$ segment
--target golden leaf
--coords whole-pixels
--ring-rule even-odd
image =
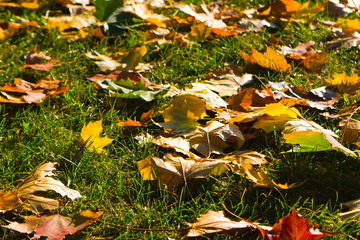
[[[84,126],[81,131],[81,135],[82,139],[86,142],[86,147],[91,151],[97,151],[95,152],[100,153],[102,152],[104,147],[110,144],[110,143],[114,140],[107,137],[101,137],[99,136],[101,132],[103,129],[102,124],[102,120],[98,120],[100,121],[92,122],[88,123],[88,125]]]

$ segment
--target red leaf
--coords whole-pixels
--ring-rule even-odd
[[[311,240],[319,238],[330,235],[322,232],[320,230],[308,224],[308,220],[304,218],[299,216],[296,211],[295,206],[290,214],[281,219],[273,227],[273,232],[275,232],[275,240]]]

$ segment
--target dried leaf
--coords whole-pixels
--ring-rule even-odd
[[[351,143],[355,143],[358,138],[358,134],[360,131],[360,121],[357,120],[352,118],[348,118],[343,120],[339,123],[339,127],[341,127],[342,131],[343,138],[346,142]]]
[[[72,235],[89,225],[98,220],[102,216],[102,212],[95,212],[87,210],[80,213],[66,216],[59,214],[40,216],[23,216],[25,223],[11,222],[9,223],[11,224],[4,226],[10,229],[29,234],[36,232],[32,238],[33,239],[38,239],[44,236],[49,240],[59,240],[63,239],[66,235],[70,234]]]
[[[101,120],[94,122],[89,122],[86,126],[84,123],[84,126],[81,131],[81,138],[86,142],[86,146],[90,151],[94,151],[98,153],[102,152],[104,147],[110,144],[110,143],[114,140],[107,137],[101,137],[99,136],[103,129],[102,124],[102,120]]]
[[[24,208],[29,209],[37,214],[42,212],[47,209],[51,210],[59,207],[59,201],[55,199],[47,198],[45,195],[41,195],[36,192],[41,192],[54,191],[62,195],[73,199],[82,197],[78,191],[67,188],[64,184],[59,181],[49,177],[55,174],[51,172],[56,169],[55,168],[56,163],[49,162],[42,165],[23,180],[23,182],[17,186],[17,188],[11,191],[5,192],[7,193],[0,192],[0,212],[5,212],[10,210],[14,208]]]
[[[67,85],[62,85],[62,81],[52,80],[40,80],[34,84],[21,79],[15,78],[14,80],[14,84],[12,85],[5,84],[3,87],[0,87],[0,103],[14,103],[18,104],[33,103],[39,103],[43,101],[47,95],[60,95],[65,94],[69,86]]]
[[[226,162],[219,160],[209,160],[205,159],[195,160],[188,160],[178,156],[174,156],[170,154],[166,154],[164,158],[165,162],[159,158],[150,156],[142,160],[137,162],[137,166],[144,180],[153,180],[158,179],[162,185],[164,185],[171,189],[176,186],[191,179],[198,178],[204,178],[210,175],[215,175],[220,174],[227,169]]]
[[[291,71],[291,65],[288,64],[284,56],[279,54],[274,50],[268,47],[267,48],[266,55],[263,54],[257,51],[253,48],[251,48],[251,53],[250,55],[246,55],[246,54],[240,51],[239,53],[244,60],[247,61],[251,62],[253,64],[257,64],[265,68],[280,72],[286,72]]]
[[[273,94],[270,89],[265,89],[261,91],[257,90],[253,88],[246,88],[230,98],[228,101],[229,105],[229,108],[234,110],[241,111],[250,111],[251,107],[262,107],[266,105],[267,104],[276,103],[276,101]]]
[[[241,132],[237,126],[233,124],[224,124],[217,121],[209,121],[205,127],[198,127],[192,131],[184,135],[185,139],[186,137],[190,143],[191,147],[204,156],[208,157],[212,154],[225,154],[226,148],[229,152],[229,149],[236,150],[240,149],[243,144],[244,144],[245,140]]]
[[[175,8],[179,9],[183,12],[192,16],[196,18],[198,21],[206,23],[207,26],[214,28],[222,29],[226,27],[226,24],[221,20],[216,19],[214,15],[210,12],[204,4],[203,5],[202,3],[201,8],[203,11],[202,13],[197,13],[195,10],[195,6],[193,5],[175,5]]]
[[[242,165],[241,166],[240,173],[243,173],[258,186],[273,189],[289,189],[298,186],[298,184],[294,183],[290,184],[289,186],[286,182],[286,184],[279,184],[269,178],[268,174],[262,169],[260,168],[257,170],[254,169],[252,165],[249,162]]]
[[[247,221],[242,220],[238,222],[232,221],[224,216],[223,211],[213,212],[215,211],[210,211],[205,214],[202,214],[198,219],[197,217],[196,222],[192,223],[187,223],[191,228],[185,236],[188,237],[197,237],[212,234],[225,234],[231,232],[244,232],[254,230],[259,227],[255,224]]]

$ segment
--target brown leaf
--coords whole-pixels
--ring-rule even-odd
[[[239,233],[254,230],[258,228],[257,224],[242,220],[238,222],[232,221],[224,216],[223,210],[218,212],[210,211],[205,214],[203,214],[198,218],[196,219],[197,221],[193,223],[187,223],[191,228],[185,237],[197,237],[212,234],[224,234],[232,232],[233,233]]]
[[[274,103],[278,102],[275,99],[273,94],[270,89],[261,90],[261,91],[257,90],[253,88],[246,88],[240,92],[236,95],[232,96],[228,101],[229,105],[229,108],[234,110],[241,111],[250,111],[250,107],[262,107],[266,105],[267,104]]]
[[[343,120],[339,123],[339,127],[341,127],[342,131],[343,138],[346,142],[351,143],[355,143],[358,138],[358,134],[360,131],[360,121],[357,120],[352,118],[348,118]]]
[[[23,216],[25,223],[11,222],[8,226],[4,226],[10,229],[29,234],[36,232],[32,238],[33,239],[38,239],[43,236],[47,237],[48,240],[61,240],[68,234],[72,235],[89,225],[98,220],[102,216],[102,212],[95,212],[88,210],[86,210],[80,213],[66,216],[59,214],[40,216]]]
[[[165,161],[159,158],[151,156],[148,157],[143,160],[137,162],[137,166],[144,180],[153,180],[158,179],[161,184],[166,186],[171,189],[184,182],[191,179],[198,178],[204,178],[210,175],[216,175],[221,173],[226,170],[227,170],[226,161],[205,159],[195,160],[188,160],[178,156],[167,154],[164,158]]]
[[[60,95],[65,94],[69,86],[67,85],[62,85],[62,81],[52,80],[40,80],[35,83],[37,84],[31,83],[21,79],[15,78],[14,80],[14,84],[12,85],[5,84],[3,87],[0,87],[0,102],[9,103],[15,103],[19,104],[30,103],[39,103],[43,101],[46,96],[51,95]]]
[[[224,124],[217,121],[209,121],[205,127],[198,127],[192,131],[185,134],[184,136],[190,143],[191,147],[201,154],[206,157],[210,157],[211,154],[225,154],[225,149],[229,148],[233,150],[238,150],[244,144],[245,140],[241,132],[237,126],[233,124]]]
[[[59,201],[55,199],[47,198],[43,193],[49,191],[54,191],[60,194],[60,195],[69,197],[71,199],[79,198],[82,197],[78,191],[67,188],[64,184],[59,181],[49,177],[55,174],[51,172],[56,169],[55,168],[56,163],[49,162],[42,165],[33,172],[27,177],[13,190],[5,193],[1,192],[0,195],[0,212],[5,212],[10,210],[14,208],[24,208],[29,209],[34,212],[38,214],[47,209],[51,210],[59,207]],[[40,191],[42,194],[38,194]]]

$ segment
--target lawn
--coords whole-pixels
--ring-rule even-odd
[[[360,30],[359,11],[349,3],[345,6],[335,1],[313,1],[307,6],[304,1],[208,1],[188,0],[184,2],[164,1],[146,1],[159,6],[117,1],[96,0],[86,7],[68,7],[72,1],[20,1],[0,1],[0,225],[0,239],[27,239],[35,233],[26,234],[3,227],[11,222],[24,222],[22,216],[68,216],[88,210],[99,214],[90,225],[64,239],[180,239],[190,232],[189,224],[210,211],[224,211],[225,216],[233,221],[244,220],[271,227],[295,208],[309,223],[329,234],[322,239],[355,239],[360,237],[359,216],[340,220],[339,214],[348,210],[343,203],[360,198],[359,123],[360,113],[358,109],[359,90]],[[6,192],[17,191],[30,173],[49,162],[57,163],[54,178],[83,196],[74,199],[53,189],[44,190],[39,187],[32,194],[60,200],[57,208],[44,207],[44,212],[25,197],[16,196],[17,202],[9,204],[4,197]],[[204,239],[262,239],[260,231],[248,229],[215,234],[201,234]],[[155,165],[157,160],[160,165],[174,158],[181,159],[174,166],[180,168],[179,175]],[[107,138],[114,139],[100,147],[93,144]],[[220,133],[210,127],[211,122],[222,125]],[[101,127],[96,134],[95,125],[86,129],[89,123],[98,123]],[[198,83],[201,89],[192,92],[192,83]],[[186,173],[186,167],[192,160],[196,164]],[[124,5],[128,7],[122,12],[113,10]],[[325,86],[318,94],[311,90]],[[255,150],[253,159],[245,154]],[[279,239],[279,232],[273,231],[274,239]],[[240,83],[245,77],[250,78],[249,83]],[[182,141],[177,146],[168,139]],[[294,236],[281,239],[301,239]],[[300,129],[299,122],[307,126]],[[297,120],[296,126],[288,123]],[[220,80],[228,81],[218,86]],[[303,43],[308,46],[295,48]],[[211,168],[207,164],[217,164]]]

